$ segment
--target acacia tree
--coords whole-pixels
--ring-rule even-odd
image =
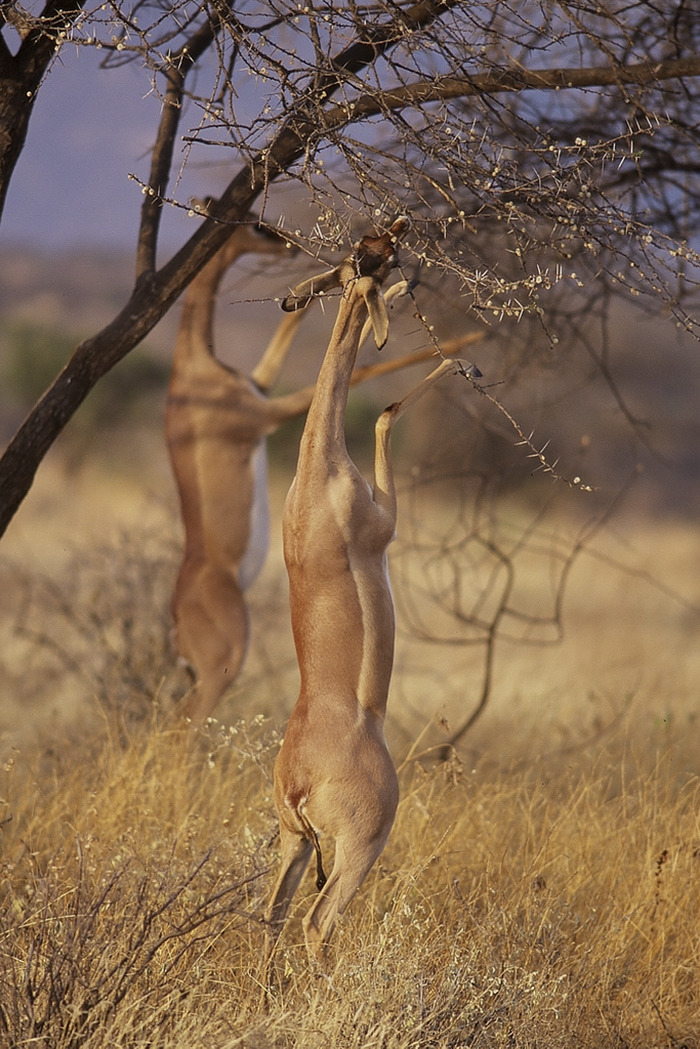
[[[163,102],[142,204],[134,286],[126,305],[106,328],[84,341],[30,413],[0,459],[0,535],[17,511],[45,454],[92,387],[149,332],[252,206],[272,222],[278,186],[293,180],[317,207],[314,229],[291,232],[314,256],[346,249],[353,224],[385,225],[398,212],[409,212],[414,223],[403,254],[453,282],[464,310],[498,325],[499,335],[513,322],[531,318],[556,346],[573,311],[607,302],[611,285],[666,311],[690,333],[698,330],[692,311],[699,261],[691,245],[700,217],[697,117],[700,88],[700,25],[690,1],[646,2],[567,0],[419,0],[409,3],[299,0],[183,0],[61,4],[53,0],[37,11],[6,2],[0,5],[5,27],[0,53],[0,202],[22,146],[34,99],[47,67],[65,44],[101,47],[106,65],[134,61]],[[219,199],[208,201],[197,229],[173,256],[160,264],[156,253],[163,205],[178,202],[172,179],[183,145],[189,158],[224,160],[231,176]]]

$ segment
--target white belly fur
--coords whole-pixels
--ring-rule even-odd
[[[267,456],[266,441],[263,437],[251,456],[251,467],[253,474],[253,503],[251,508],[249,541],[246,551],[239,565],[238,580],[242,590],[246,591],[255,581],[262,570],[268,552],[270,531],[268,491]]]

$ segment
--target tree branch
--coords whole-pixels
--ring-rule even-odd
[[[14,56],[6,46],[0,49],[0,217],[3,210],[10,181],[25,142],[29,123],[40,84],[56,52],[56,43],[59,33],[68,29],[82,8],[83,0],[64,3],[54,0],[47,4],[39,18],[15,11],[12,23],[20,34],[21,44]],[[8,18],[10,11],[9,4],[3,4],[3,15]]]
[[[168,67],[162,71],[166,81],[166,88],[160,122],[152,155],[148,186],[142,207],[138,241],[136,265],[136,281],[155,270],[158,237],[163,200],[166,193],[171,170],[174,148],[181,115],[186,77],[197,61],[212,43],[221,27],[221,18],[213,13],[211,19],[199,27],[171,58]]]
[[[404,10],[396,6],[396,22],[376,25],[366,25],[361,36],[331,60],[332,73],[327,74],[314,88],[327,96],[341,86],[346,75],[358,72],[367,65],[371,63],[392,44],[404,39],[407,33],[414,32],[430,24],[454,6],[458,6],[461,0],[421,0]]]
[[[666,80],[700,76],[700,54],[689,58],[659,62],[645,62],[627,66],[605,66],[574,69],[529,70],[510,68],[461,78],[444,77],[429,81],[423,81],[379,93],[365,94],[353,101],[336,106],[326,112],[324,127],[327,130],[389,111],[407,108],[419,108],[429,103],[472,96],[531,90],[555,90],[630,84],[645,85]]]
[[[268,145],[243,164],[195,233],[159,271],[154,266],[160,209],[158,187],[164,186],[172,160],[179,108],[163,117],[151,165],[151,185],[155,196],[144,203],[138,249],[138,279],[127,305],[104,330],[81,344],[56,380],[28,416],[0,460],[0,536],[30,489],[36,470],[49,448],[97,381],[147,335],[197,273],[227,240],[232,225],[242,220],[253,204],[275,178],[295,164],[319,135],[374,114],[477,94],[649,82],[700,74],[700,56],[678,61],[568,70],[525,70],[513,67],[470,77],[445,77],[398,88],[375,97],[363,93],[354,103],[330,106],[324,116],[322,106],[348,80],[410,34],[424,29],[458,4],[461,0],[420,0],[405,9],[394,7],[390,22],[361,26],[357,39],[330,60],[325,72],[302,92]],[[203,52],[216,31],[216,22],[201,29],[200,43]],[[173,98],[182,98],[183,84],[176,79],[169,88]]]
[[[305,151],[308,133],[318,125],[310,117],[308,104],[318,89],[317,83],[313,89],[302,95],[292,114],[266,147],[237,173],[217,202],[211,206],[211,214],[186,243],[159,271],[142,273],[127,304],[113,321],[97,335],[80,344],[62,371],[29,414],[0,459],[0,533],[1,537],[31,487],[37,469],[50,447],[97,381],[143,339],[167,311],[192,279],[228,238],[231,226],[243,219],[257,198],[276,177],[294,164]],[[334,68],[353,74],[400,38],[392,25],[391,31],[370,33],[370,40],[359,41],[342,52],[333,60]],[[425,27],[460,0],[421,0],[402,13],[403,23],[413,31]],[[339,88],[343,80],[337,74],[325,87],[326,95]],[[148,250],[143,247],[142,261]]]

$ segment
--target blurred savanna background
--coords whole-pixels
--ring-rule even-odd
[[[249,372],[274,331],[289,284],[335,261],[352,241],[408,198],[415,225],[401,263],[418,285],[392,308],[387,360],[461,334],[474,337],[464,354],[484,373],[477,386],[451,375],[397,425],[394,440],[400,523],[388,559],[397,612],[397,644],[386,729],[402,786],[399,810],[389,843],[336,930],[325,970],[308,963],[299,922],[316,890],[307,876],[268,972],[263,916],[279,860],[271,770],[298,687],[279,524],[304,420],[288,423],[269,439],[272,534],[266,567],[249,594],[252,634],[246,664],[209,723],[185,744],[175,715],[191,683],[175,660],[169,604],[182,550],[182,527],[163,434],[163,416],[179,303],[100,379],[55,439],[0,542],[0,1045],[55,1049],[219,1049],[491,1047],[700,1048],[699,817],[700,439],[694,236],[698,198],[690,156],[695,73],[625,93],[622,67],[646,55],[692,51],[698,28],[683,4],[639,5],[636,44],[614,3],[580,20],[579,5],[561,4],[540,24],[535,6],[503,4],[456,10],[429,34],[420,67],[437,75],[473,61],[484,76],[527,58],[596,68],[614,49],[620,82],[570,108],[536,102],[498,99],[495,80],[471,109],[440,105],[425,124],[402,127],[407,149],[363,135],[331,142],[348,164],[330,191],[311,153],[280,190],[279,219],[300,250],[285,260],[245,257],[225,277],[216,313],[215,346],[221,360]],[[41,166],[31,137],[4,218],[0,251],[0,434],[4,448],[79,344],[110,324],[132,293],[134,257],[119,215],[137,215],[141,194],[120,200],[110,155],[132,172],[150,152],[155,93],[140,89],[113,127],[104,121],[111,73],[123,92],[134,67],[116,54],[138,22],[111,37],[116,10],[89,16],[111,59],[90,69],[96,91],[89,98],[65,47],[47,82],[59,113],[37,108],[34,119],[52,151],[103,151],[107,190],[88,185],[65,212],[37,191]],[[353,390],[347,416],[348,448],[371,478],[374,419],[431,368],[425,362]],[[333,320],[334,301],[312,307],[289,355],[279,386],[283,392],[314,380]],[[160,246],[172,250],[188,221],[185,185],[219,191],[225,166],[192,161],[189,142]],[[301,19],[328,33],[351,33],[360,14],[337,4],[335,29],[310,7]],[[263,30],[238,41],[260,86]],[[444,176],[437,184],[415,160],[413,133]],[[75,94],[86,140],[58,119]],[[646,236],[681,265],[659,275]],[[105,192],[113,205],[99,237],[89,223]],[[163,72],[144,36],[134,53],[154,76]],[[220,90],[197,88],[187,98],[191,117]],[[298,32],[271,8],[269,33]],[[275,74],[286,99],[291,48]],[[408,82],[415,55],[387,69]],[[652,111],[659,136],[676,134],[670,154],[652,136]],[[247,89],[239,105],[272,103]],[[580,228],[562,221],[574,199]],[[244,126],[216,112],[232,136]],[[581,49],[572,59],[564,23]],[[390,180],[394,153],[402,178]],[[367,345],[360,363],[378,359]]]

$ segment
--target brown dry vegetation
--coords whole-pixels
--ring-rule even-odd
[[[700,949],[697,932],[700,844],[697,722],[699,561],[696,535],[686,524],[616,518],[587,542],[571,569],[563,610],[564,640],[550,621],[533,647],[515,637],[498,643],[490,705],[457,753],[437,763],[434,749],[473,702],[482,676],[483,645],[459,646],[415,639],[415,594],[429,602],[433,633],[447,635],[447,617],[432,606],[443,587],[444,557],[431,590],[424,542],[441,551],[457,525],[439,514],[418,529],[419,505],[404,502],[402,536],[392,556],[401,618],[389,733],[400,771],[402,800],[389,844],[336,932],[326,974],[309,969],[298,923],[314,887],[309,876],[280,943],[269,995],[263,995],[264,906],[277,865],[276,823],[271,798],[271,767],[296,686],[278,542],[254,598],[255,641],[246,673],[207,732],[187,753],[168,722],[178,687],[168,640],[168,599],[178,555],[171,506],[112,476],[73,483],[66,507],[66,479],[58,462],[48,466],[3,552],[2,633],[2,765],[0,784],[0,1044],[17,1047],[196,1049],[506,1047],[679,1048],[700,1046]],[[487,532],[499,549],[519,554],[517,607],[547,615],[562,562],[551,550],[580,531],[568,508],[524,539],[533,513],[513,505]],[[464,539],[465,587],[490,568]]]

